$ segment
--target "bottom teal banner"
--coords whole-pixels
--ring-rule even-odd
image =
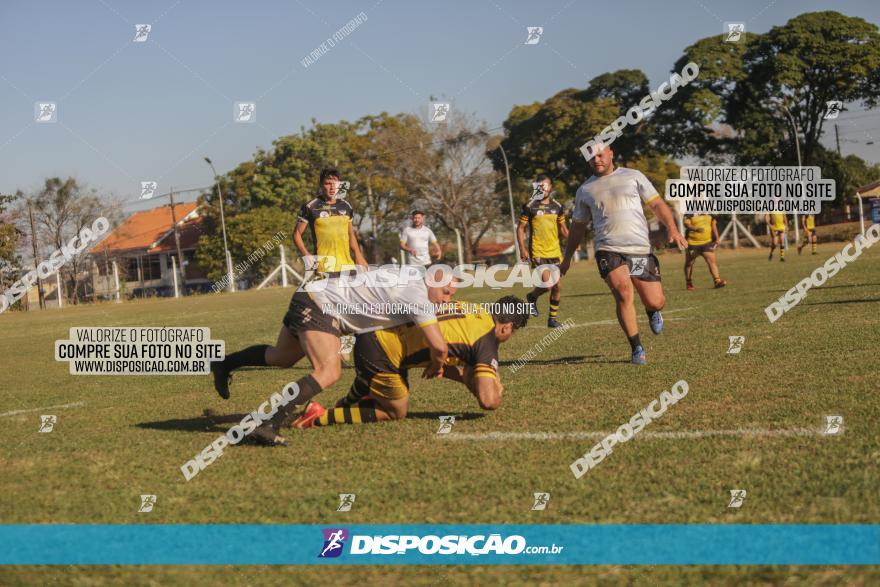
[[[190,564],[600,564],[631,565],[647,564],[828,565],[880,564],[880,525],[671,525],[386,525],[382,524],[274,525],[161,525],[157,524],[99,525],[46,525],[0,525],[0,564],[35,565],[98,564],[138,564],[161,565]]]

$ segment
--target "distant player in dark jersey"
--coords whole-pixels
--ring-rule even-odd
[[[721,288],[726,285],[726,281],[720,278],[719,271],[716,260],[715,251],[719,243],[720,239],[716,221],[711,215],[702,214],[684,217],[683,223],[685,228],[685,234],[688,244],[685,261],[685,272],[687,291],[695,290],[692,281],[693,268],[697,258],[701,256],[705,259],[713,279],[715,288]]]
[[[340,424],[352,424],[405,419],[409,402],[408,370],[429,366],[429,348],[423,331],[415,325],[404,325],[388,329],[357,335],[354,351],[356,378],[347,396],[331,409],[327,409],[313,401],[292,425],[295,429]],[[448,358],[443,372],[445,377],[464,384],[477,399],[482,409],[493,410],[500,406],[503,389],[498,376],[498,358],[499,344],[509,340],[515,331],[525,326],[529,316],[528,305],[516,296],[505,296],[496,302],[491,313],[482,310],[474,312],[455,304],[437,314],[440,330],[448,346]]]
[[[798,254],[802,254],[802,250],[809,242],[811,245],[811,252],[813,255],[817,254],[817,239],[815,229],[815,216],[811,214],[807,215],[802,215],[801,221],[804,232],[803,242],[798,245]]]
[[[542,174],[537,177],[539,189],[534,197],[522,207],[517,230],[517,238],[519,243],[521,259],[532,264],[533,268],[542,265],[560,265],[562,254],[559,238],[568,238],[568,230],[562,205],[553,198],[552,181],[548,176]],[[550,290],[548,327],[555,328],[560,326],[557,319],[561,293],[561,277],[551,288],[536,287],[527,296],[527,301],[532,304],[532,316],[538,316],[536,302],[540,296]],[[549,270],[544,269],[541,281],[550,283]],[[528,247],[525,242],[525,234],[527,226],[529,230]]]
[[[368,267],[362,254],[352,222],[353,210],[349,202],[337,198],[341,175],[336,169],[323,169],[320,175],[321,196],[313,199],[302,206],[293,237],[295,244],[306,263],[308,269],[314,269],[318,272],[333,275],[345,268],[354,269],[355,265]],[[317,261],[311,267],[309,261],[315,259],[304,243],[302,235],[307,228],[311,230],[316,249]]]

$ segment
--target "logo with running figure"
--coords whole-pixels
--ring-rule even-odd
[[[826,102],[826,112],[823,118],[829,120],[837,119],[842,110],[843,106],[843,102],[838,100],[832,100]]]
[[[739,42],[745,30],[745,23],[725,23],[725,32],[724,30],[725,37],[724,42]]]
[[[538,26],[534,27],[529,26],[527,29],[527,39],[524,44],[531,45],[535,45],[539,43],[543,32],[543,27]]]
[[[322,530],[324,538],[322,551],[319,554],[319,558],[332,558],[339,557],[343,552],[345,541],[349,538],[349,533],[346,529],[338,528],[328,528]]]
[[[146,42],[151,31],[151,24],[136,24],[135,27],[136,31],[136,35],[132,42]]]
[[[439,416],[440,424],[436,434],[447,434],[451,432],[455,421],[455,416],[448,415],[450,416]]]
[[[256,104],[253,102],[236,102],[234,112],[234,123],[252,123],[256,121]]]
[[[439,123],[442,122],[446,122],[450,109],[450,103],[432,103],[432,107],[431,122]]]
[[[35,121],[39,123],[53,123],[57,122],[57,103],[53,102],[37,102],[35,105]]]
[[[843,417],[831,415],[825,417],[826,422],[825,425],[824,434],[829,435],[834,435],[838,434],[841,430],[843,423]]]
[[[534,511],[538,511],[545,510],[549,501],[550,497],[550,493],[542,493],[534,492],[534,501],[533,505],[531,509]]]
[[[740,508],[743,504],[746,497],[746,490],[738,489],[731,489],[730,492],[730,501],[727,507],[730,508]]]
[[[640,276],[644,274],[647,264],[647,258],[641,257],[631,258],[630,275],[633,276]]]
[[[147,513],[152,512],[157,500],[157,496],[153,494],[141,494],[141,503],[139,507],[138,512],[143,513]]]
[[[339,499],[340,503],[336,511],[351,511],[352,508],[355,501],[356,495],[354,494],[339,494]]]
[[[729,346],[727,354],[739,354],[744,344],[745,338],[744,336],[729,336]]]
[[[57,422],[57,415],[40,415],[41,423],[38,431],[41,433],[50,433],[54,428],[54,426]]]
[[[149,199],[153,197],[158,188],[157,182],[153,181],[141,181],[141,192],[140,199]]]

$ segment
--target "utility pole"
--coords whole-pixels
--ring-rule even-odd
[[[838,155],[842,156],[841,153],[840,145],[839,132],[838,124],[836,122],[834,125],[835,130],[835,134],[836,144]]]
[[[176,209],[173,193],[173,187],[172,187],[169,194],[170,198],[171,211],[177,256],[181,271],[181,277],[183,289],[183,295],[186,295],[186,288],[185,265],[181,250],[180,239],[176,214]],[[176,268],[172,270],[176,272]]]
[[[40,309],[44,309],[45,307],[43,286],[42,281],[39,277],[38,266],[38,251],[36,237],[35,227],[30,200],[27,200],[27,204],[31,231],[31,237],[34,260],[34,266],[37,273],[38,296]],[[61,293],[59,290],[58,295],[60,300]]]

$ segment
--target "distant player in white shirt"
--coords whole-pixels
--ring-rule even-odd
[[[400,234],[400,248],[407,253],[407,264],[425,267],[430,265],[435,260],[439,260],[442,255],[442,250],[436,237],[431,229],[424,225],[424,212],[417,210],[412,212],[412,225],[403,229]]]
[[[569,268],[572,257],[583,237],[588,219],[592,218],[595,239],[596,259],[601,277],[605,280],[616,301],[618,320],[632,347],[632,364],[646,364],[646,355],[640,341],[634,303],[634,287],[647,311],[652,332],[659,334],[664,326],[661,311],[665,304],[658,260],[652,252],[647,221],[642,206],[643,201],[667,228],[670,243],[674,242],[682,249],[687,248],[687,241],[677,229],[672,212],[643,173],[637,170],[614,167],[613,162],[613,151],[608,145],[600,147],[589,163],[595,173],[580,186],[576,193],[573,221],[560,271],[565,274]]]

